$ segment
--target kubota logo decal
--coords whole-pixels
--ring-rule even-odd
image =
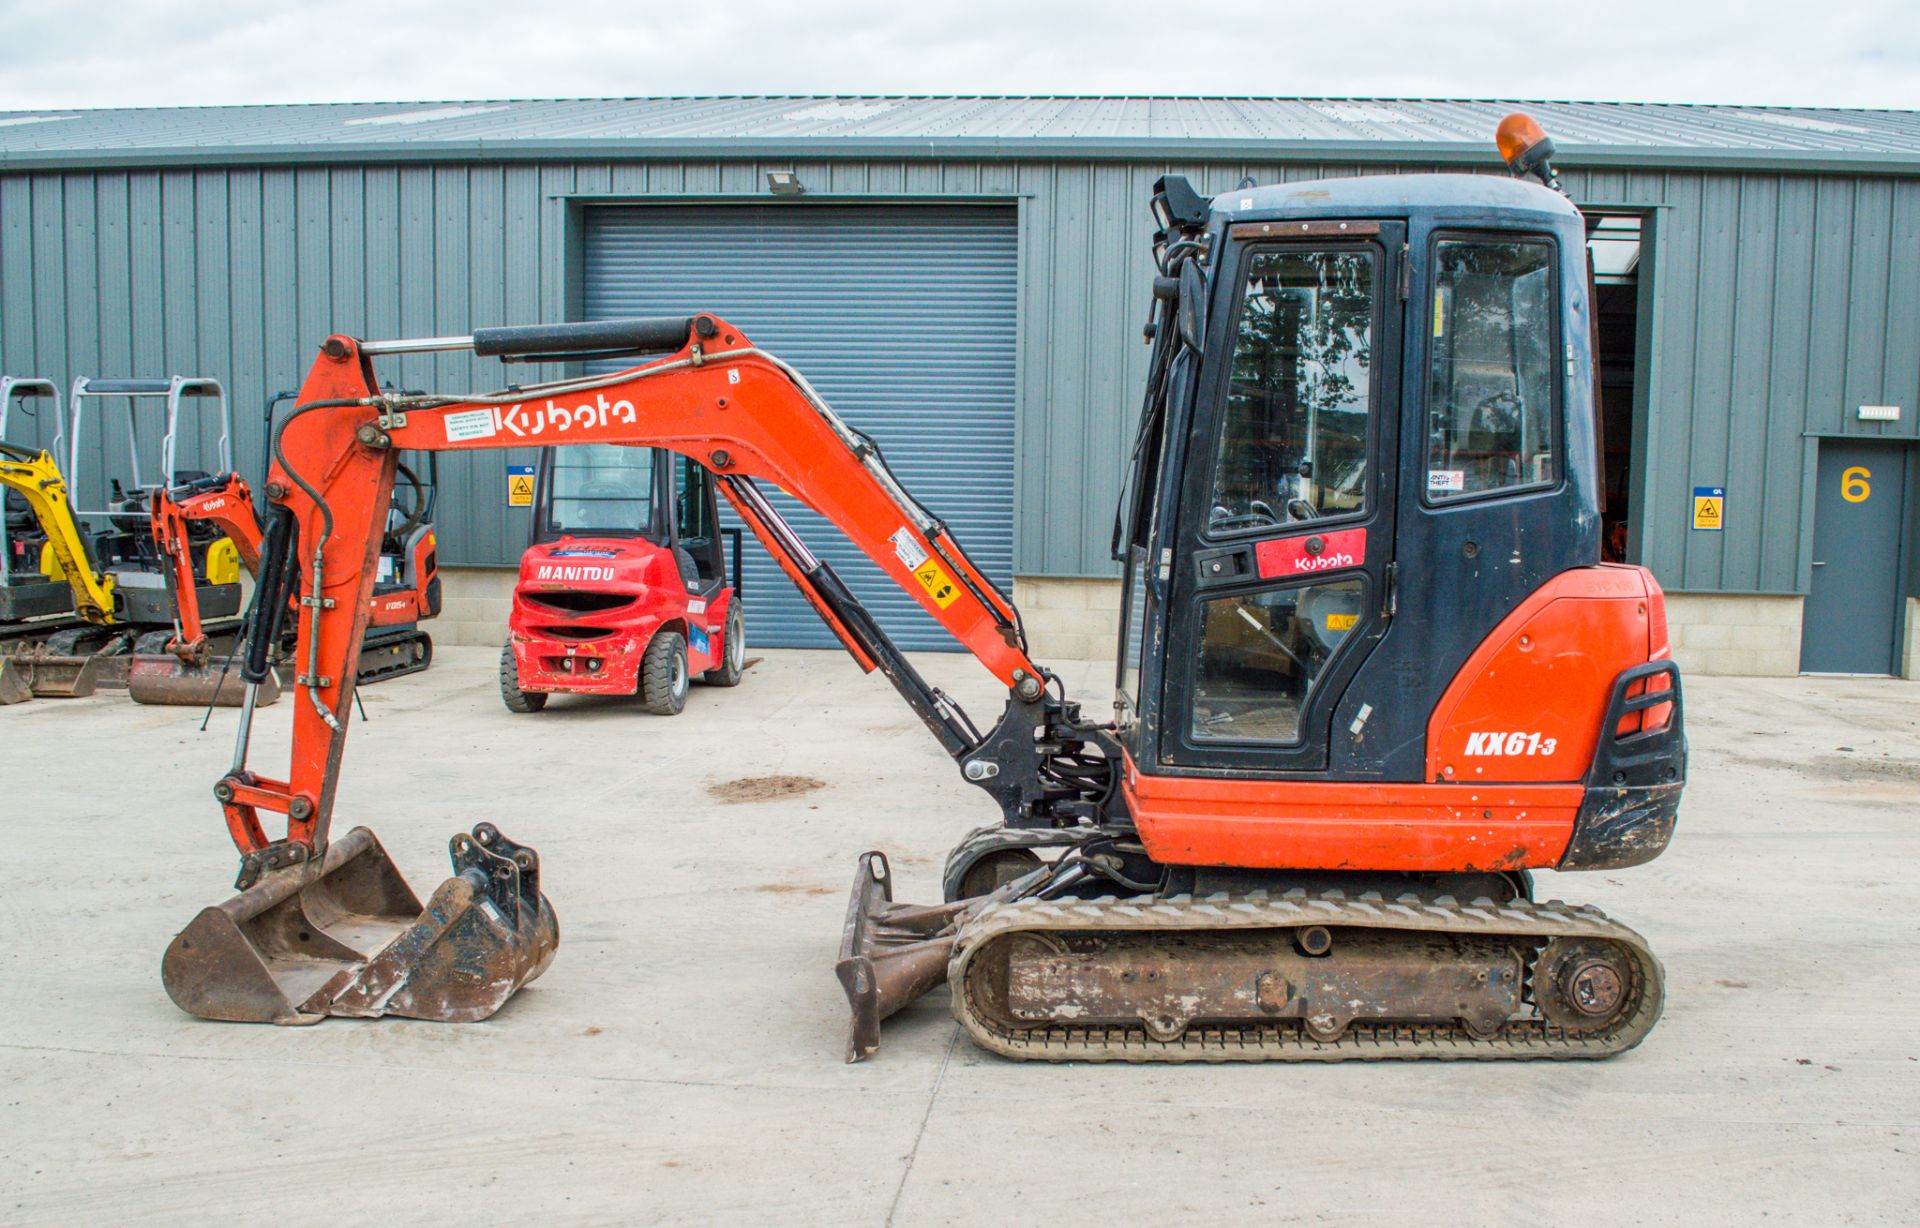
[[[1464,752],[1467,756],[1504,756],[1553,755],[1558,741],[1550,737],[1543,738],[1538,732],[1495,732],[1476,732],[1469,735]]]
[[[587,565],[569,565],[541,564],[536,567],[535,579],[569,582],[592,581],[612,581],[615,577],[615,568]]]
[[[442,420],[449,443],[494,437],[503,432],[521,438],[540,436],[548,432],[565,433],[575,429],[605,428],[612,424],[635,424],[638,410],[632,401],[624,399],[609,401],[604,394],[596,394],[594,400],[569,407],[548,399],[543,407],[528,407],[524,402],[450,414]]]
[[[1293,536],[1259,541],[1255,546],[1257,570],[1260,577],[1268,579],[1353,568],[1363,565],[1367,556],[1366,529],[1362,527],[1319,533],[1300,533]]]

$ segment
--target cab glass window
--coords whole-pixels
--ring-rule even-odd
[[[1459,240],[1437,243],[1434,280],[1426,494],[1431,503],[1488,493],[1552,483],[1556,478],[1553,356],[1556,343],[1552,254],[1546,241]]]
[[[677,456],[675,465],[676,471],[675,514],[677,531],[683,545],[696,550],[713,536],[713,526],[710,522],[710,501],[708,497],[709,471],[699,463],[686,456]]]
[[[651,513],[655,453],[650,448],[599,444],[556,447],[552,467],[552,529],[577,535],[598,532],[641,534],[653,529]]]
[[[1366,505],[1376,265],[1372,252],[1361,249],[1317,249],[1293,246],[1256,251],[1249,261],[1237,326],[1208,530],[1214,533],[1263,528],[1361,511]]]
[[[1204,604],[1190,737],[1195,741],[1250,741],[1299,743],[1300,719],[1314,685],[1346,636],[1361,620],[1362,582],[1358,577],[1215,599]]]

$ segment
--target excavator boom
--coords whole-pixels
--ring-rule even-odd
[[[268,919],[296,907],[312,926],[337,906],[348,915],[398,916],[391,891],[360,909],[338,905],[333,883],[343,873],[381,882],[396,877],[375,840],[357,836],[352,858],[329,853],[331,823],[379,542],[402,449],[434,452],[576,442],[661,447],[691,456],[715,473],[722,493],[865,670],[881,669],[972,780],[995,797],[1011,820],[1046,825],[1112,790],[1109,779],[1089,779],[1106,760],[1086,748],[1095,731],[1076,729],[1077,712],[1048,693],[1047,677],[1026,652],[1016,611],[939,522],[899,487],[874,442],[845,425],[796,372],[719,318],[704,315],[589,325],[484,330],[470,338],[380,344],[330,337],[278,432],[267,492],[271,505],[243,674],[249,685],[236,761],[214,790],[242,859],[238,897],[182,934],[169,954],[164,977],[177,1002],[199,1014],[303,1022],[327,1013],[368,1013],[361,980],[377,968],[387,982],[431,975],[421,963],[339,942],[336,974],[317,990],[294,954],[270,950]],[[756,480],[774,481],[834,523],[1006,685],[1011,699],[999,725],[983,734],[949,698],[925,682],[828,566],[813,555],[755,486]],[[381,393],[371,363],[382,352],[424,347],[531,358],[588,353],[667,354],[633,370],[477,398]],[[266,680],[268,651],[288,610],[297,621],[293,747],[286,781],[258,776],[245,763],[254,689]],[[452,926],[435,938],[437,952],[464,933],[486,948],[486,958],[451,955],[449,966],[495,962],[523,983],[545,966],[558,933],[543,897],[524,889],[533,874],[521,866],[514,898],[528,924],[503,930]],[[221,969],[245,968],[251,1005],[220,1000]],[[448,1002],[449,993],[417,987],[406,1002]],[[456,866],[484,839],[455,837]],[[270,816],[285,816],[285,836],[269,836]],[[373,932],[413,932],[392,920]],[[283,989],[261,994],[260,976]],[[1048,757],[1060,765],[1051,775],[1038,766]]]

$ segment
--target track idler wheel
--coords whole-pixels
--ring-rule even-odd
[[[176,937],[163,958],[162,981],[176,1005],[204,1019],[308,1025],[330,1015],[368,1018],[391,1015],[446,1023],[485,1020],[550,964],[558,943],[557,921],[539,886],[538,855],[484,822],[449,842],[454,872],[423,907],[369,829],[358,826],[330,845],[320,861],[302,860],[303,845],[276,845],[247,861],[242,877],[261,871],[237,896],[204,910]]]
[[[1549,1024],[1569,1033],[1601,1032],[1609,1028],[1635,999],[1633,962],[1628,954],[1609,942],[1592,940],[1558,940],[1548,945],[1536,962],[1533,978],[1533,994],[1539,1011]]]

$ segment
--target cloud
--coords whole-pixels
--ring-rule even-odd
[[[1388,0],[1338,11],[1296,0],[1246,6],[1129,0],[972,0],[968,3],[752,0],[702,7],[637,0],[585,0],[541,6],[485,0],[339,1],[323,6],[213,0],[108,0],[83,6],[46,0],[0,0],[0,44],[13,52],[0,82],[0,108],[696,94],[833,93],[1062,93],[1496,97],[1920,107],[1920,29],[1906,0],[1855,0],[1818,10],[1766,0],[1628,0],[1587,10],[1588,23],[1554,15],[1559,6],[1498,0],[1458,4]]]

